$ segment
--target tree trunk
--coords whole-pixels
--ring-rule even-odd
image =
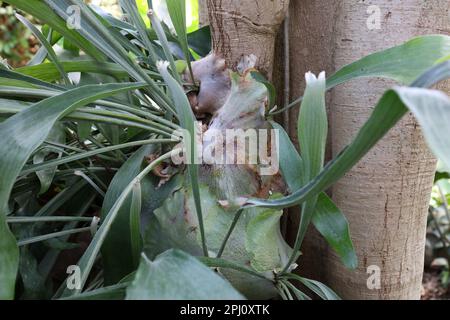
[[[359,260],[359,268],[355,271],[346,269],[335,254],[328,248],[315,232],[310,232],[304,246],[301,265],[308,275],[316,277],[330,285],[345,299],[419,299],[420,295],[423,266],[427,211],[434,174],[435,162],[423,140],[420,129],[412,116],[407,116],[350,172],[334,186],[332,191],[334,200],[348,218],[351,232]],[[322,1],[314,0],[291,2],[291,81],[293,98],[301,96],[304,86],[300,76],[309,70],[326,70],[329,74],[339,68],[368,54],[403,42],[414,36],[433,33],[449,33],[448,0],[435,0],[373,1],[365,2],[335,1],[331,6],[323,6]],[[369,115],[383,91],[394,83],[390,81],[369,79],[355,81],[332,90],[330,107],[332,152],[335,157],[350,142]],[[367,282],[371,274],[377,267],[381,271],[380,287],[369,289]],[[291,111],[291,134],[295,135],[297,111]],[[380,13],[380,29],[376,29],[376,16],[378,8]]]
[[[257,67],[260,71],[270,78],[272,73],[273,65],[275,40],[277,32],[283,20],[289,5],[289,0],[259,0],[251,1],[229,0],[206,0],[208,11],[208,18],[211,28],[213,44],[213,50],[223,56],[231,69],[235,69],[241,57],[240,56],[253,54],[258,58]],[[204,18],[199,19],[203,22]]]
[[[398,125],[387,136],[363,161],[333,188],[333,198],[341,209],[347,214],[361,265],[356,272],[346,271],[332,254],[327,261],[335,276],[330,276],[330,285],[338,287],[345,298],[419,299],[423,272],[427,214],[436,164],[424,141],[420,129],[411,114]],[[386,1],[378,1],[382,13],[381,30],[371,30],[363,27],[367,20],[367,5],[343,3],[337,22],[337,36],[335,45],[341,44],[335,54],[335,64],[340,66],[371,52],[401,43],[416,35],[450,31],[448,11],[449,5],[448,0],[409,0],[396,2]],[[376,81],[365,80],[347,85],[334,92],[332,122],[333,151],[335,155],[347,144],[371,111],[367,106],[373,106],[376,101],[389,82],[380,80]],[[370,290],[367,285],[367,269],[371,266],[378,266],[381,271],[381,285],[379,290]],[[346,16],[353,16],[353,20],[346,19]],[[371,88],[369,93],[362,88]]]
[[[321,1],[302,0],[304,1],[291,1],[289,11],[290,71],[290,101],[303,95],[305,87],[305,73],[311,71],[316,74],[325,70],[328,76],[335,71],[333,60],[335,31],[334,24],[339,6],[339,1],[330,1],[325,7]],[[321,236],[311,227],[303,243],[302,250],[303,255],[299,261],[299,269],[304,276],[314,279],[324,279],[324,268],[322,258],[328,251],[328,246]],[[296,207],[289,209],[287,237],[290,243],[294,243],[299,222],[300,208]],[[289,111],[289,134],[295,146],[299,146],[297,136],[297,125],[299,108],[294,108]],[[285,85],[284,74],[287,70],[278,69],[274,74],[274,81],[278,92],[282,91]],[[285,55],[282,47],[283,41],[277,39],[277,45],[275,65],[284,65]],[[331,104],[330,94],[327,95],[328,115],[331,119],[330,103]],[[332,158],[331,143],[327,148],[327,161]],[[279,105],[284,105],[285,101],[279,101]],[[331,139],[331,130],[329,130],[329,142]],[[279,34],[279,37],[284,37],[284,34]]]

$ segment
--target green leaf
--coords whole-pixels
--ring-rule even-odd
[[[275,106],[276,100],[276,90],[273,84],[265,78],[262,74],[258,72],[252,71],[251,74],[253,78],[254,79],[259,82],[265,85],[266,89],[267,88],[269,100],[268,106],[268,110],[270,110]]]
[[[308,182],[320,172],[323,166],[324,162],[328,125],[325,102],[325,74],[321,73],[317,79],[312,73],[306,73],[306,84],[305,95],[301,107],[298,120],[298,138],[300,145],[301,154],[303,161],[303,175],[304,183]]]
[[[253,274],[234,268],[221,266],[221,274],[230,281],[232,285],[248,298],[257,299],[269,299],[277,295],[273,281],[273,270],[282,268],[289,257],[290,249],[280,235],[276,242],[263,241],[252,246],[253,254],[248,253],[246,249],[247,227],[253,221],[252,230],[262,235],[265,230],[274,235],[279,228],[276,219],[271,219],[272,228],[267,228],[264,219],[258,220],[252,219],[268,210],[260,209],[250,209],[244,211],[241,218],[236,222],[234,230],[230,236],[222,256],[226,260],[252,270]],[[163,206],[155,210],[155,219],[151,220],[146,234],[145,253],[150,259],[154,259],[157,255],[171,248],[179,249],[195,256],[202,256],[201,242],[192,191],[189,185],[177,191],[164,202]],[[205,213],[205,230],[208,241],[208,248],[212,256],[218,253],[237,215],[234,211],[227,211],[217,203],[217,197],[208,186],[201,184],[201,190],[202,208]],[[268,261],[263,257],[259,258],[255,253],[265,255],[268,251],[276,253],[265,271],[258,276],[253,273],[257,272],[251,268],[250,262]],[[274,245],[278,245],[278,250],[274,249]]]
[[[90,136],[92,128],[92,124],[91,122],[83,121],[78,121],[77,126],[77,134],[80,141],[84,141]]]
[[[438,91],[415,88],[397,88],[397,91],[402,101],[414,115],[420,125],[425,138],[429,147],[434,154],[439,159],[448,167],[450,167],[450,129],[449,125],[450,117],[450,98],[443,93]]]
[[[5,219],[4,213],[0,213],[0,234],[2,235],[0,238],[0,284],[1,282],[0,291],[0,300],[12,299],[14,298],[15,284],[19,261],[19,250],[15,238],[9,229]]]
[[[20,68],[15,70],[19,72],[7,70],[0,70],[0,78],[5,79],[5,85],[8,84],[8,86],[14,85],[11,80],[20,82],[31,88],[38,87],[42,89],[48,89],[56,91],[64,90],[64,88],[58,85],[52,84],[44,81],[47,79],[39,79],[35,77],[33,73],[29,75],[20,73]],[[56,77],[49,81],[56,80],[58,76],[58,72],[54,66]],[[26,68],[34,68],[32,67],[23,67]],[[42,71],[46,68],[44,68],[40,71]],[[40,73],[39,71],[38,77]]]
[[[443,61],[442,59],[450,59],[450,36],[438,35],[428,35],[414,38],[403,44],[386,50],[369,55],[361,59],[342,68],[327,80],[327,87],[332,88],[344,82],[362,77],[380,77],[393,79],[405,85],[411,83],[424,72],[436,64]]]
[[[148,50],[150,59],[154,65],[156,62],[156,55],[154,51],[153,45],[149,37],[146,26],[140,14],[137,6],[135,1],[125,0],[120,0],[120,4],[122,8],[124,8],[126,13],[127,13],[129,18],[133,23],[137,30],[143,43],[145,44],[145,48]]]
[[[234,270],[249,274],[250,275],[261,278],[266,280],[270,280],[272,279],[268,279],[262,274],[254,271],[254,270],[238,264],[226,259],[217,258],[199,257],[198,258],[202,263],[211,268],[233,269]]]
[[[182,128],[186,129],[189,134],[188,141],[184,140],[184,146],[186,149],[186,157],[188,161],[188,171],[192,187],[195,203],[202,243],[203,252],[205,256],[208,256],[207,244],[206,243],[204,226],[199,187],[199,183],[198,172],[199,168],[197,156],[197,144],[196,140],[197,134],[196,121],[189,102],[183,89],[169,73],[167,69],[167,64],[159,63],[158,68],[162,76],[167,84],[172,95],[177,114],[178,114]]]
[[[311,298],[307,295],[301,291],[288,281],[286,279],[285,281],[281,281],[286,287],[292,291],[298,300],[311,300]]]
[[[81,28],[77,30],[80,34],[96,46],[102,52],[126,70],[129,75],[138,81],[143,81],[148,83],[148,87],[146,91],[160,107],[170,110],[172,108],[168,104],[168,99],[162,91],[156,84],[136,62],[130,58],[129,54],[118,41],[107,27],[102,23],[107,23],[99,17],[94,14],[84,2],[77,0],[60,0],[58,1],[44,0],[60,17],[66,20],[70,18],[67,12],[69,7],[75,5],[79,7],[81,15],[80,24]]]
[[[60,209],[63,212],[67,212],[70,210],[74,218],[79,218],[85,214],[90,208],[97,195],[93,193],[91,187],[87,185],[86,181],[81,181],[83,187],[77,190],[70,199],[68,199]],[[60,254],[60,250],[52,249],[45,254],[39,264],[39,271],[47,280],[50,275]],[[67,230],[75,228],[79,222],[73,221],[75,222],[66,222],[66,223],[62,230]],[[69,235],[64,237],[58,238],[62,241],[68,241],[70,236]],[[55,218],[54,216],[49,218]]]
[[[349,235],[349,230],[348,221],[342,213],[325,193],[321,193],[318,198],[315,211],[312,218],[312,222],[316,228],[339,256],[344,264],[349,268],[355,268],[357,264],[357,259],[351,239]],[[290,190],[293,191],[300,189],[303,185],[302,168],[303,168],[302,159],[298,153],[286,132],[278,123],[271,122],[272,127],[279,131],[280,154],[286,155],[280,158],[280,168],[283,176]]]
[[[291,192],[300,189],[303,185],[303,181],[305,180],[303,170],[303,161],[287,133],[281,125],[273,121],[270,121],[271,126],[278,131],[279,137],[279,149],[280,155],[284,155],[279,158],[280,169],[285,180]]]
[[[39,194],[45,193],[49,188],[53,180],[57,167],[58,166],[54,166],[44,170],[36,171],[36,174],[41,184]],[[60,143],[64,143],[66,138],[64,128],[61,124],[56,124],[51,130],[46,140],[51,142]],[[44,162],[47,156],[52,153],[52,151],[44,148],[33,155],[33,164],[38,164]],[[58,158],[60,158],[63,152],[57,152]]]
[[[325,101],[326,81],[324,72],[320,74],[318,78],[310,72],[305,75],[306,81],[306,88],[298,119],[298,138],[300,145],[301,154],[303,161],[302,171],[303,185],[312,180],[322,169],[324,164],[328,125]],[[294,262],[297,254],[300,250],[302,243],[315,212],[315,208],[317,200],[317,194],[303,203],[300,222],[292,255],[283,271],[287,271]]]
[[[164,52],[167,61],[169,62],[172,73],[172,74],[177,81],[181,84],[181,80],[180,75],[177,71],[177,66],[176,66],[174,58],[170,50],[168,41],[165,33],[163,29],[160,21],[158,17],[154,11],[153,13],[148,15],[152,24],[152,26],[157,35]]]
[[[89,232],[91,229],[91,227],[86,227],[82,228],[78,228],[69,230],[65,230],[52,233],[43,235],[36,236],[24,239],[22,239],[18,240],[17,244],[18,246],[22,246],[30,244],[47,240],[55,238],[62,237],[69,235],[78,233]]]
[[[52,46],[59,41],[62,37],[59,33],[55,32],[46,24],[45,23],[42,27],[42,32],[51,46]],[[43,63],[47,57],[47,49],[43,46],[42,45],[33,57],[27,64],[28,66],[37,65]]]
[[[265,210],[254,217],[248,222],[247,229],[245,246],[247,251],[251,257],[251,265],[257,272],[263,272],[277,268],[280,264],[280,260],[286,263],[291,250],[287,250],[287,247],[279,240],[282,239],[281,232],[279,227],[280,223],[280,219],[283,213],[282,211],[269,210]]]
[[[298,281],[304,285],[309,289],[319,296],[321,299],[326,300],[341,300],[339,296],[331,289],[322,283],[317,281],[301,277],[295,274],[288,274],[287,273],[286,278],[291,279]]]
[[[158,255],[167,250],[173,248],[179,249],[196,256],[202,254],[201,242],[197,242],[198,228],[195,222],[196,214],[186,208],[189,203],[184,192],[180,190],[171,195],[169,195],[162,205],[154,210],[154,218],[150,221],[149,226],[146,232],[145,245],[145,253],[150,259],[154,258]],[[205,194],[202,192],[203,206],[205,205]],[[193,208],[195,211],[195,204]]]
[[[47,137],[57,120],[68,114],[79,107],[90,103],[96,100],[121,92],[138,88],[142,88],[145,85],[141,83],[125,83],[123,84],[93,85],[77,88],[39,102],[17,114],[9,118],[0,124],[0,134],[7,143],[0,145],[0,150],[3,156],[0,162],[0,173],[2,176],[2,183],[0,187],[0,203],[2,207],[2,213],[6,212],[6,206],[11,189],[16,178],[27,160],[31,154]]]
[[[60,64],[66,73],[74,72],[95,73],[105,74],[113,76],[117,78],[124,78],[128,76],[127,72],[119,65],[115,63],[88,61],[61,61]],[[27,66],[16,69],[17,72],[48,82],[52,82],[58,79],[59,74],[57,69],[54,63],[45,63],[34,66]]]
[[[69,79],[67,74],[59,62],[59,60],[51,44],[47,40],[43,34],[30,22],[24,17],[16,13],[16,16],[25,26],[31,30],[31,31],[39,41],[45,48],[48,54],[49,59],[54,63],[61,77],[64,81],[66,85],[70,85],[71,83]]]
[[[79,261],[78,265],[82,271],[81,274],[81,288],[85,285],[98,254],[105,240],[108,235],[117,216],[120,210],[128,198],[136,182],[141,181],[157,166],[162,162],[170,158],[172,153],[168,152],[155,160],[147,166],[127,185],[120,194],[103,220],[102,224],[92,240],[90,244]],[[72,290],[64,287],[64,282],[58,291],[58,296],[62,295],[64,297],[79,294],[81,289],[76,289]],[[172,152],[180,152],[180,149],[176,149]],[[129,218],[127,215],[127,220],[129,223]],[[129,228],[126,229],[129,233]]]
[[[13,293],[15,275],[17,271],[17,247],[4,219],[8,211],[8,201],[13,186],[16,179],[27,160],[35,149],[45,140],[57,120],[81,106],[116,93],[141,87],[143,84],[112,84],[106,85],[88,86],[77,88],[57,96],[41,101],[0,123],[0,135],[5,143],[0,144],[0,151],[2,155],[0,162],[0,173],[2,180],[0,187],[0,227],[2,232],[0,252],[0,262],[2,266],[0,273],[3,279],[0,294],[5,297],[11,297]]]
[[[177,34],[177,37],[187,62],[191,77],[194,83],[195,83],[191,65],[191,56],[189,48],[188,41],[186,25],[186,4],[185,0],[166,0],[167,4],[168,11]]]
[[[314,214],[312,218],[312,222],[321,235],[325,238],[327,242],[339,256],[346,267],[354,270],[358,264],[358,260],[351,240],[348,222],[344,215],[328,196],[324,193],[321,193],[318,198]]]
[[[105,283],[112,284],[116,283],[125,276],[134,270],[136,265],[133,262],[132,237],[131,233],[130,216],[131,211],[132,197],[128,197],[118,212],[117,216],[111,227],[111,231],[106,238],[102,247],[102,253],[104,268]],[[102,210],[102,219],[105,219],[107,215],[126,186],[138,175],[141,170],[145,157],[155,152],[158,149],[153,145],[140,147],[121,167],[114,177],[110,184],[103,203]]]
[[[179,74],[183,74],[187,67],[187,65],[186,61],[182,60],[177,60],[176,62],[175,60],[175,64],[176,72]]]
[[[142,204],[142,199],[141,182],[139,181],[133,186],[132,197],[130,208],[130,230],[132,249],[133,262],[137,266],[139,262],[139,258],[142,251],[142,247],[143,243],[141,233],[141,229],[140,224]]]
[[[38,270],[38,264],[36,258],[30,250],[28,246],[21,248],[20,253],[19,273],[20,273],[23,286],[23,293],[20,297],[21,300],[30,300],[49,299],[49,290],[45,286],[45,279]]]
[[[169,250],[157,257],[154,261],[150,261],[145,255],[142,256],[141,263],[139,267],[134,280],[131,285],[127,290],[127,299],[132,300],[241,300],[245,298],[238,292],[225,280],[216,273],[211,270],[195,258],[182,251],[176,250]]]
[[[193,32],[187,34],[189,47],[202,57],[204,57],[208,55],[211,51],[212,50],[211,45],[211,37],[210,28],[209,26],[205,26]]]
[[[105,287],[90,291],[84,292],[80,294],[65,298],[60,300],[123,300],[126,294],[126,290],[130,283],[126,282],[114,285]]]
[[[117,145],[113,145],[108,147],[100,148],[89,151],[77,153],[75,154],[58,159],[46,161],[45,163],[38,165],[34,165],[26,166],[20,174],[23,175],[40,170],[44,170],[50,167],[67,163],[87,158],[104,153],[126,148],[139,147],[145,145],[154,144],[174,142],[169,139],[148,139],[150,140],[135,141],[127,143]]]

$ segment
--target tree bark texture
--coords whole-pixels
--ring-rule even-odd
[[[352,170],[332,188],[333,199],[348,218],[352,236],[359,260],[359,268],[355,271],[346,269],[315,231],[311,230],[304,244],[300,266],[307,275],[320,279],[335,289],[344,299],[419,299],[423,269],[427,211],[434,175],[435,161],[424,141],[420,129],[412,115],[408,115]],[[292,99],[302,95],[304,88],[303,74],[310,70],[315,71],[326,70],[329,75],[337,69],[366,55],[401,43],[415,36],[425,34],[450,34],[449,2],[445,0],[359,1],[331,1],[325,6],[323,1],[315,0],[291,1],[290,13],[291,73],[291,85]],[[360,79],[334,89],[329,98],[331,145],[332,154],[336,156],[352,139],[369,116],[382,93],[395,83],[386,80],[372,79]],[[295,138],[298,109],[290,112],[291,136]],[[376,288],[376,279],[369,277],[377,267],[380,271],[380,288]],[[379,28],[373,28],[377,13],[378,9],[380,14]],[[449,90],[450,86],[445,85],[440,88]]]
[[[231,69],[235,69],[241,57],[240,56],[253,54],[258,58],[257,67],[260,71],[270,78],[273,70],[275,38],[289,5],[289,0],[256,0],[252,1],[230,0],[206,0],[208,11],[208,18],[211,28],[214,52],[221,54]],[[204,17],[199,20],[204,21]]]

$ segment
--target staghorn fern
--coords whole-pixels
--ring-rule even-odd
[[[207,28],[188,34],[174,34],[154,15],[154,28],[149,30],[133,2],[123,2],[128,19],[120,20],[91,8],[77,0],[8,0],[10,4],[46,23],[39,38],[46,44],[32,61],[34,65],[16,69],[0,67],[0,134],[2,138],[0,168],[2,179],[0,187],[0,298],[28,297],[81,299],[156,298],[269,298],[278,294],[283,298],[308,299],[307,295],[291,284],[298,281],[323,299],[336,299],[336,295],[322,284],[290,273],[299,254],[304,233],[311,221],[322,234],[348,267],[356,267],[357,262],[345,217],[323,192],[346,172],[410,109],[417,116],[431,148],[448,165],[450,152],[446,134],[436,133],[434,123],[450,118],[450,100],[442,93],[427,88],[449,76],[450,38],[445,36],[423,36],[397,47],[372,55],[345,67],[327,80],[310,75],[301,109],[310,111],[298,120],[303,132],[313,132],[316,124],[323,126],[324,90],[362,76],[390,77],[408,86],[387,91],[352,144],[336,159],[322,169],[321,149],[326,133],[302,136],[302,153],[298,153],[281,127],[270,122],[279,131],[280,169],[288,189],[286,193],[280,176],[265,180],[248,166],[222,166],[172,165],[169,160],[180,145],[189,146],[194,141],[180,141],[174,133],[183,128],[195,137],[195,114],[191,110],[214,113],[213,120],[201,119],[211,129],[267,127],[272,116],[282,110],[266,110],[274,99],[270,85],[252,72],[233,74],[231,87],[202,79],[197,70],[200,62],[192,63],[195,80],[177,74],[175,68],[158,67],[156,61],[192,60],[185,41],[198,55],[205,56],[210,46],[199,46],[208,36]],[[71,247],[70,234],[96,231],[77,264],[81,267],[81,288],[70,289],[54,277],[60,250]],[[293,250],[287,246],[279,232],[280,209],[303,204],[301,227]],[[212,90],[210,86],[231,89],[229,94],[220,94],[225,103],[212,106],[200,96]],[[80,6],[80,29],[67,28],[68,6]],[[172,2],[170,17],[182,17],[181,7]],[[173,22],[176,30],[184,30],[181,19]],[[61,287],[47,292],[45,283]],[[96,224],[93,215],[101,215],[100,228]],[[20,291],[14,292],[16,281],[21,282]],[[222,82],[225,70],[219,62]],[[242,112],[250,112],[246,117],[238,117]]]

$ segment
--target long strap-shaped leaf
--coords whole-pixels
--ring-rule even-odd
[[[187,150],[188,166],[188,171],[190,179],[192,185],[193,193],[199,225],[200,233],[202,242],[203,252],[205,256],[208,256],[208,252],[206,243],[203,219],[200,195],[199,186],[197,151],[196,141],[197,131],[196,129],[195,118],[185,93],[181,86],[177,82],[170,74],[168,71],[168,62],[158,62],[158,68],[166,83],[168,84],[180,121],[182,127],[189,132],[190,141],[184,141]]]
[[[0,124],[0,135],[2,139],[0,146],[0,152],[2,156],[0,160],[0,175],[2,179],[0,186],[0,227],[1,231],[0,244],[0,278],[1,282],[0,297],[10,298],[13,294],[14,281],[17,270],[18,258],[17,250],[14,245],[15,241],[6,225],[5,218],[8,211],[8,200],[15,181],[30,155],[46,138],[56,121],[81,106],[117,93],[129,90],[142,88],[145,84],[141,83],[125,83],[123,84],[93,85],[81,87],[44,100],[9,118]]]
[[[339,256],[346,267],[356,268],[357,264],[357,258],[350,236],[348,222],[344,215],[327,195],[322,192],[318,197],[314,213],[312,217],[312,222],[315,227]],[[284,178],[290,190],[294,191],[300,189],[304,184],[304,179],[302,170],[303,166],[303,161],[283,127],[275,122],[271,122],[272,127],[279,131],[280,154],[285,155],[280,158],[280,168]]]
[[[0,281],[0,300],[13,299],[14,297],[14,293],[16,276],[18,268],[19,256],[19,250],[15,238],[9,229],[5,219],[5,215],[2,213],[0,216]]]
[[[55,91],[65,90],[64,87],[63,87],[46,82],[40,79],[35,78],[31,75],[22,74],[14,71],[8,70],[0,70],[0,78],[2,78],[15,81],[19,81],[27,84],[27,88],[31,83],[32,87],[38,86],[44,89],[56,90]],[[56,69],[56,74],[58,74],[57,70]]]
[[[193,82],[195,82],[191,65],[190,60],[190,54],[187,35],[186,24],[186,4],[185,0],[167,0],[167,5],[170,17],[176,31],[178,40],[180,44],[186,60],[188,65],[189,71]]]
[[[0,161],[0,171],[2,178],[2,183],[0,186],[0,202],[3,213],[6,212],[6,204],[11,190],[15,180],[30,155],[44,140],[57,120],[63,117],[81,106],[91,103],[96,100],[121,92],[141,88],[146,85],[143,83],[123,83],[121,84],[93,85],[80,87],[50,98],[46,99],[19,113],[6,120],[0,124],[0,135],[4,142],[0,146],[2,157]]]
[[[140,14],[137,6],[136,1],[124,0],[119,0],[120,5],[126,12],[136,28],[140,36],[141,40],[144,44],[146,49],[148,50],[149,54],[150,61],[154,64],[156,64],[156,55],[145,24]]]
[[[67,73],[66,73],[61,65],[57,56],[52,46],[46,38],[41,32],[40,30],[36,28],[33,24],[24,17],[16,13],[16,17],[29,29],[40,42],[42,46],[46,49],[49,58],[55,65],[61,77],[64,81],[67,86],[71,85],[71,83]]]
[[[77,31],[83,36],[94,44],[102,52],[107,56],[120,65],[128,72],[130,76],[139,81],[147,82],[151,90],[147,90],[148,93],[160,107],[173,111],[169,103],[168,99],[162,91],[156,84],[137,63],[130,58],[127,52],[103,23],[102,18],[95,15],[85,3],[79,0],[44,0],[61,18],[66,19],[70,18],[67,11],[70,6],[79,6],[81,15],[80,20],[80,27]]]
[[[404,85],[409,85],[424,72],[436,64],[450,59],[450,37],[443,35],[427,35],[414,38],[401,45],[378,52],[374,53],[343,67],[333,75],[327,79],[327,89],[331,89],[345,82],[357,79],[363,77],[381,77],[395,80]],[[278,114],[289,108],[296,106],[303,100],[302,96],[291,103],[286,107],[272,113],[272,115]]]
[[[362,77],[381,77],[395,80],[404,85],[410,84],[425,71],[437,63],[450,59],[450,37],[442,35],[428,35],[414,38],[399,46],[387,49],[367,56],[342,68],[327,80],[327,88],[332,88],[350,80]]]
[[[153,300],[158,299],[165,300],[169,299],[180,300],[200,300],[204,299],[221,300],[240,300],[245,299],[237,290],[232,287],[230,283],[202,263],[194,257],[182,251],[172,249],[160,254],[154,261],[150,261],[143,253],[141,261],[132,284],[127,288],[127,299],[134,300]]]
[[[322,170],[324,163],[326,143],[328,127],[325,99],[326,83],[324,71],[318,78],[310,72],[306,74],[306,84],[305,94],[300,111],[298,119],[298,136],[302,158],[302,172],[303,170],[302,180],[304,185],[313,179]],[[302,243],[315,211],[317,200],[317,194],[303,203],[301,213],[301,217],[293,251],[282,273],[286,272],[294,262],[301,247]]]
[[[88,61],[61,61],[60,63],[66,73],[75,72],[97,73],[110,75],[121,79],[129,77],[128,73],[119,65],[115,63],[99,62],[86,60]],[[22,67],[15,70],[22,74],[31,76],[38,79],[49,82],[55,81],[60,76],[54,63],[43,63],[38,65]],[[147,70],[147,72],[151,77],[156,78],[161,77],[156,73]]]
[[[386,92],[381,99],[368,120],[361,129],[351,144],[334,160],[327,165],[317,177],[305,186],[288,196],[277,200],[270,200],[252,199],[248,200],[248,205],[275,208],[283,208],[290,207],[300,204],[328,188],[337,181],[358,162],[407,112],[409,108],[416,116],[423,129],[432,150],[447,163],[450,163],[448,155],[443,154],[448,149],[438,150],[437,146],[450,146],[450,134],[440,134],[438,139],[444,139],[443,142],[436,141],[435,129],[431,128],[436,125],[433,121],[437,120],[441,117],[450,117],[450,101],[447,96],[438,91],[421,89],[417,87],[432,85],[441,80],[448,73],[444,70],[450,70],[450,64],[444,62],[431,70],[415,81],[412,87],[397,87]],[[433,113],[428,111],[430,107],[442,113]],[[430,76],[437,76],[431,80]]]
[[[117,282],[125,275],[136,269],[136,265],[133,261],[132,242],[130,222],[130,218],[132,197],[130,195],[118,212],[114,222],[111,227],[111,231],[105,239],[101,249],[105,284],[112,284]],[[130,182],[140,173],[143,161],[150,154],[155,153],[159,150],[155,146],[149,145],[138,149],[121,167],[114,177],[109,187],[105,198],[102,205],[102,219],[105,219],[114,205],[120,195]]]
[[[166,59],[170,64],[170,69],[171,67],[172,74],[179,83],[181,84],[181,80],[180,76],[177,71],[174,59],[172,54],[170,50],[169,44],[165,33],[162,26],[161,22],[155,12],[149,11],[148,15],[152,24],[152,26],[155,31],[157,35],[164,52]]]
[[[94,264],[98,254],[114,222],[118,215],[119,210],[121,209],[128,197],[132,191],[135,184],[138,183],[145,177],[158,165],[163,161],[168,159],[172,156],[172,152],[168,152],[152,162],[131,181],[122,191],[106,215],[101,226],[95,235],[86,251],[84,253],[78,264],[81,270],[81,288],[85,285],[91,270]],[[66,297],[81,293],[81,289],[77,289],[72,290],[67,287],[65,281],[60,287],[55,297]],[[175,152],[181,152],[180,148],[172,151]]]

